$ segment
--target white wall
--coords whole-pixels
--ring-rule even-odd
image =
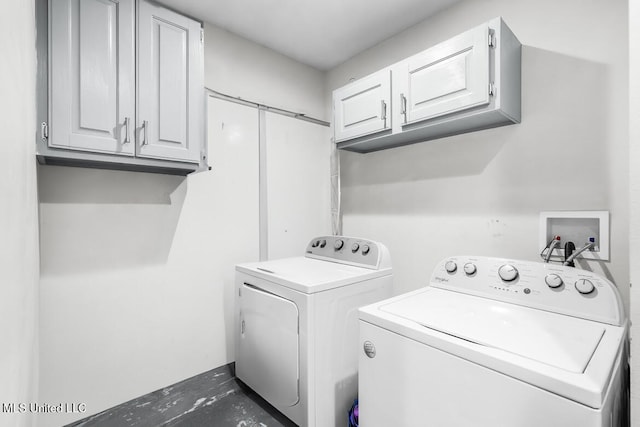
[[[0,300],[0,323],[3,327],[3,340],[0,349],[0,403],[28,403],[38,400],[38,327],[38,231],[34,132],[36,127],[35,100],[35,75],[36,71],[35,52],[34,7],[32,0],[5,3],[0,18],[0,50],[2,57],[0,64],[0,149],[0,222],[3,228],[0,234],[0,286],[2,293]],[[3,411],[0,415],[0,426],[24,426],[35,425],[31,414],[7,413]]]
[[[538,227],[539,212],[546,210],[609,210],[611,214],[611,263],[590,263],[586,266],[614,278],[627,304],[629,299],[628,207],[627,10],[625,1],[551,1],[467,0],[454,6],[365,52],[330,71],[327,77],[327,88],[332,90],[365,75],[501,14],[523,45],[522,68],[522,123],[364,155],[341,152],[344,233],[364,236],[384,242],[390,247],[394,265],[397,291],[405,291],[425,285],[436,261],[454,254],[477,254],[539,260]]]
[[[234,360],[232,344],[234,264],[258,259],[258,110],[209,98],[209,159],[213,170],[184,178],[151,174],[58,167],[39,167],[42,272],[41,277],[41,401],[87,403],[87,414],[40,415],[40,425],[61,425]],[[283,108],[319,115],[323,113],[322,74],[280,55],[209,25],[205,28],[205,85],[214,90]]]
[[[394,259],[399,292],[424,285],[433,265],[442,257],[461,252],[537,259],[538,211],[561,209],[606,209],[611,211],[613,261],[593,269],[610,271],[628,302],[628,261],[627,38],[626,2],[568,1],[517,2],[468,0],[354,58],[328,73],[325,81],[324,74],[207,24],[205,31],[206,86],[216,91],[327,119],[330,109],[321,101],[332,89],[418,51],[496,15],[502,15],[523,43],[523,124],[365,155],[342,153],[344,234],[362,235],[388,243]],[[238,181],[254,195],[256,147],[228,134],[210,144],[212,171],[185,179],[155,175],[42,166],[39,171],[41,244],[41,401],[86,402],[89,414],[232,360],[230,347],[228,298],[234,262],[257,256],[257,241],[248,237],[257,231],[256,198],[238,197]],[[27,236],[37,227],[31,219],[34,193],[30,145],[18,146],[2,143],[0,150],[15,149],[18,154],[2,155],[3,174],[19,169],[2,182],[12,182],[9,209],[20,209],[14,216],[28,219],[10,231],[9,248],[24,246],[26,264],[6,264],[16,277],[26,276],[26,285],[13,288],[27,316],[13,308],[1,312],[23,322],[24,334],[14,335],[21,375],[8,382],[12,398],[33,398],[34,388],[19,389],[18,384],[33,384],[28,352],[35,346],[35,283],[29,276],[37,259]],[[28,61],[31,5],[13,6],[17,13],[8,13],[2,52],[15,52],[16,58]],[[18,117],[2,113],[17,128],[18,139],[30,139],[27,124],[35,121],[30,111]],[[10,90],[32,88],[32,84],[16,85],[10,79],[31,79],[29,66],[0,80]],[[232,122],[245,114],[222,108],[213,123]],[[57,425],[82,416],[40,419],[42,425]],[[1,108],[8,113],[19,113],[24,97]],[[0,63],[0,76],[4,77],[9,61]]]
[[[304,114],[319,119],[326,119],[323,101],[325,95],[324,84],[324,73],[273,51],[265,47],[254,43],[212,25],[205,24],[205,67],[206,71],[205,86],[215,91],[250,101]]]
[[[631,283],[635,285],[631,289],[630,301],[631,307],[631,320],[633,325],[631,331],[631,353],[636,356],[631,358],[631,365],[632,375],[631,379],[632,425],[640,425],[640,356],[640,336],[637,325],[640,325],[640,265],[638,261],[640,257],[640,122],[638,118],[640,114],[640,2],[632,0],[629,3],[629,77],[629,91],[630,97],[629,102],[630,133],[629,137],[630,145],[629,155],[630,161],[630,261],[630,273]]]

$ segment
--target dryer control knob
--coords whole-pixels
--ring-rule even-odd
[[[586,279],[580,279],[575,282],[575,288],[582,294],[588,294],[592,293],[595,289],[594,285],[593,284],[590,280]]]
[[[545,278],[545,283],[551,288],[559,288],[563,283],[563,281],[561,277],[557,274],[548,274]]]
[[[514,266],[509,264],[505,264],[500,267],[498,271],[499,276],[503,281],[510,282],[514,280],[518,277],[518,271]]]
[[[370,251],[370,247],[367,245],[363,245],[361,249],[361,251],[363,255],[367,255]]]
[[[354,243],[351,248],[352,253],[354,253],[358,251],[360,246],[359,245],[358,243]]]
[[[463,268],[466,274],[468,275],[472,275],[476,273],[477,269],[476,265],[472,263],[466,263]]]
[[[453,261],[447,261],[445,265],[446,272],[453,273],[457,270],[457,264]]]
[[[337,250],[341,250],[344,245],[344,241],[340,239],[337,239],[334,243],[334,249]]]
[[[324,248],[326,245],[326,241],[324,238],[320,243],[320,248]]]

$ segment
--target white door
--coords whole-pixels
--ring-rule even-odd
[[[58,0],[50,2],[51,56],[50,89],[51,101],[50,146],[116,154],[134,155],[135,97],[134,0]]]
[[[391,90],[391,70],[385,69],[334,91],[333,95],[334,115],[334,134],[336,142],[367,135],[389,129],[391,128],[390,110]]]
[[[245,283],[241,286],[238,301],[240,314],[239,325],[240,329],[236,359],[236,375],[254,390],[274,406],[293,406],[299,402],[299,351],[298,308],[293,302]]]
[[[273,113],[266,112],[266,192],[267,214],[268,259],[276,259],[299,255],[313,237],[331,233],[330,180],[330,163],[331,145],[329,128],[324,126]]]
[[[473,29],[429,49],[407,60],[403,85],[403,91],[400,95],[401,106],[400,111],[403,124],[437,117],[483,105],[489,104],[489,29],[486,25]]]
[[[199,163],[200,155],[200,148],[204,138],[204,89],[201,32],[201,27],[199,23],[191,19],[142,0],[139,5],[138,34],[138,156]]]

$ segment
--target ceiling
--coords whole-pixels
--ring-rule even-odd
[[[250,40],[270,48],[296,60],[321,70],[328,70],[357,54],[451,5],[460,0],[270,0],[158,0],[163,4],[196,18],[211,23]]]

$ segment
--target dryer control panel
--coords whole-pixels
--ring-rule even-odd
[[[438,264],[431,277],[430,286],[474,295],[582,318],[620,326],[626,321],[621,297],[615,285],[605,278],[592,272],[571,267],[535,262],[500,258],[465,256],[455,256],[443,260]]]
[[[390,268],[391,265],[389,253],[386,247],[381,243],[365,239],[342,236],[323,236],[312,239],[308,244],[304,255],[307,257],[325,260],[374,269]]]

